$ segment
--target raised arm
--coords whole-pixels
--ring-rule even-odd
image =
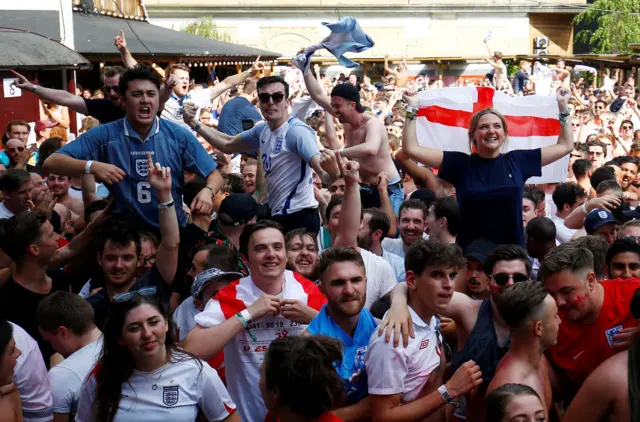
[[[126,68],[129,69],[137,66],[138,62],[133,58],[127,47],[127,45],[123,31],[121,30],[119,35],[115,37],[114,43],[116,48],[118,49],[121,55],[122,60]]]
[[[541,151],[541,165],[544,166],[554,162],[568,154],[573,150],[573,134],[571,124],[572,116],[569,114],[565,119],[560,121],[560,133],[557,144],[544,147]],[[570,90],[562,86],[558,91],[557,95],[558,107],[560,113],[568,113],[568,103],[570,96]]]
[[[211,145],[222,152],[228,154],[244,152],[252,150],[251,146],[244,142],[241,137],[241,134],[234,136],[230,136],[202,124],[197,120],[195,118],[198,107],[192,102],[185,102],[183,105],[183,119],[188,124]]]
[[[420,166],[414,161],[407,157],[402,147],[396,153],[395,158],[398,162],[404,171],[414,179],[419,181],[420,185],[429,189],[436,193],[438,192],[441,185],[440,181],[436,175],[428,168]]]
[[[402,146],[405,153],[409,158],[433,168],[440,169],[443,161],[443,152],[435,149],[421,146],[418,144],[417,133],[416,116],[411,117],[408,112],[403,129]],[[416,92],[406,92],[403,97],[404,100],[409,106],[419,108],[419,101]]]
[[[378,181],[377,188],[380,199],[380,207],[389,220],[389,232],[382,235],[393,238],[397,235],[397,222],[395,212],[389,196],[388,187],[389,178],[386,172],[384,171],[377,175]]]
[[[325,90],[322,86],[314,76],[310,69],[308,64],[305,69],[299,69],[303,71],[304,81],[308,92],[311,98],[319,105],[328,113],[334,116],[334,111],[331,105],[330,101],[330,97],[326,94]]]
[[[389,56],[387,55],[385,55],[384,62],[384,71],[392,75],[396,78],[396,81],[401,75],[398,71],[391,69],[388,65],[388,60]]]
[[[333,150],[338,150],[344,146],[338,141],[335,127],[334,118],[331,114],[325,112],[325,131],[327,143],[329,148]]]
[[[359,164],[354,161],[349,161],[341,158],[340,153],[336,152],[336,157],[340,166],[343,177],[345,181],[345,191],[339,218],[339,228],[337,236],[332,246],[348,246],[357,248],[357,238],[361,220],[361,212],[362,208],[361,204],[359,178]]]
[[[250,77],[258,75],[260,71],[264,70],[264,64],[260,60],[259,55],[250,69],[235,75],[229,76],[219,83],[209,87],[210,94],[212,100],[216,98],[229,89],[236,86],[240,84]]]
[[[37,85],[35,85],[30,82],[22,75],[12,70],[11,73],[19,79],[15,82],[15,86],[25,91],[31,92],[43,100],[63,106],[65,106],[79,113],[86,115],[89,113],[85,102],[83,98],[72,94],[64,90],[59,90],[47,88]]]
[[[152,188],[155,189],[159,206],[159,223],[162,240],[157,250],[156,266],[163,280],[171,285],[174,278],[178,262],[178,251],[180,239],[179,229],[177,217],[173,198],[171,194],[171,174],[170,167],[163,167],[158,163],[153,163],[150,153],[147,153],[148,173],[148,181]]]

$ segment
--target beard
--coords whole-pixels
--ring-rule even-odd
[[[360,248],[367,250],[371,250],[371,247],[373,242],[371,236],[358,236],[357,243]]]

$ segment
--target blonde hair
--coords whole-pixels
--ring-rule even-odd
[[[82,133],[84,133],[91,129],[100,125],[100,123],[96,118],[89,116],[87,116],[82,119],[82,125],[80,131]]]
[[[63,140],[63,144],[68,142],[67,134],[67,130],[61,126],[57,125],[58,126],[53,127],[50,133],[50,138],[55,137],[60,138]]]
[[[500,120],[503,127],[505,138],[505,142],[508,135],[508,129],[506,120],[500,112],[495,109],[491,108],[487,108],[480,111],[474,114],[471,119],[468,132],[469,142],[469,147],[471,152],[473,152],[473,146],[475,142],[473,138],[478,126],[479,120],[484,116],[490,114],[497,116]]]

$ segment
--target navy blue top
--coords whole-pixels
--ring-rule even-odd
[[[84,99],[84,101],[88,111],[87,115],[91,116],[99,120],[102,125],[125,117],[125,111],[118,106],[114,105],[110,99]]]
[[[455,186],[459,209],[460,226],[456,242],[463,248],[476,239],[483,238],[491,240],[496,244],[515,244],[525,247],[522,220],[522,200],[525,181],[531,177],[541,175],[541,148],[529,150],[515,150],[491,159],[486,159],[475,154],[469,155],[461,152],[445,151],[442,166],[438,176]]]
[[[250,120],[256,123],[262,120],[262,117],[254,105],[249,102],[245,97],[239,96],[229,100],[223,107],[218,122],[218,130],[223,133],[232,136],[238,135],[244,131],[242,123],[243,120]]]

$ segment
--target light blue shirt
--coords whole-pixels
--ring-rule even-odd
[[[399,283],[406,281],[406,275],[404,259],[398,256],[383,249],[382,257],[390,264],[393,269],[397,279]]]

